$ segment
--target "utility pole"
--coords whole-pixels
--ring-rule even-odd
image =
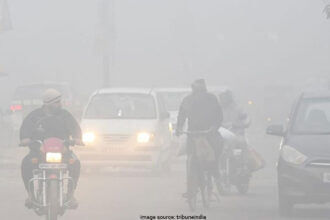
[[[12,29],[12,25],[10,17],[10,15],[8,7],[6,0],[0,0],[0,33],[7,31]],[[0,77],[4,77],[9,75],[8,74],[4,72],[3,73],[1,67],[0,69]]]
[[[0,33],[11,29],[12,28],[10,16],[8,6],[6,0],[0,0]]]
[[[102,87],[109,87],[110,85],[111,77],[110,77],[113,72],[113,64],[115,52],[115,42],[116,38],[115,33],[115,27],[114,4],[114,0],[99,0],[99,24],[100,28],[99,39],[98,38],[102,59]]]

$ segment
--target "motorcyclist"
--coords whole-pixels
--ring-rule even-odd
[[[38,164],[32,162],[33,158],[39,158],[40,152],[40,145],[34,146],[30,144],[37,140],[43,140],[47,138],[55,137],[64,140],[74,139],[76,145],[82,145],[81,139],[82,135],[80,127],[78,123],[70,113],[62,108],[61,99],[61,93],[54,89],[47,89],[43,95],[43,106],[33,111],[28,115],[27,115],[22,124],[20,130],[20,146],[29,146],[30,150],[28,155],[23,158],[21,167],[22,177],[26,190],[28,190],[28,183],[31,178],[33,178],[33,170],[38,168]],[[69,174],[73,179],[73,183],[69,184],[69,191],[70,201],[69,207],[76,208],[78,204],[74,196],[74,192],[76,188],[80,174],[80,162],[76,156],[72,151],[68,151],[68,157],[74,161],[73,163],[68,165]],[[28,198],[24,204],[28,207],[32,207],[32,201]]]
[[[251,159],[250,155],[251,149],[249,145],[245,134],[245,130],[250,126],[251,122],[249,117],[237,103],[234,98],[233,94],[230,90],[226,90],[226,91],[218,95],[219,102],[223,108],[223,127],[229,130],[234,133],[236,137],[234,145],[239,148],[243,150],[242,159],[245,164],[251,164]]]
[[[182,134],[183,127],[186,121],[188,122],[188,131],[199,131],[212,130],[207,136],[208,143],[211,145],[214,150],[216,160],[214,164],[212,164],[211,171],[212,174],[218,187],[220,187],[220,175],[217,164],[223,147],[222,141],[222,137],[218,131],[222,123],[222,109],[215,95],[207,92],[206,84],[204,79],[198,79],[192,83],[192,93],[183,99],[178,113],[176,135],[178,136]],[[187,142],[187,152],[188,156],[192,155],[193,141],[188,135]],[[187,172],[187,184],[188,194],[185,192],[184,197],[189,196],[190,189],[189,182],[189,172]],[[192,168],[193,172],[196,168]]]
[[[218,95],[218,98],[221,105],[223,109],[223,122],[222,126],[226,128],[231,131],[238,136],[245,139],[245,129],[249,127],[251,122],[249,117],[246,112],[244,112],[242,108],[238,106],[238,105],[235,101],[232,93],[230,90],[226,90],[226,91]]]

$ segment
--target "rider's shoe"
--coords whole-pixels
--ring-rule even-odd
[[[79,205],[79,204],[75,197],[73,196],[75,195],[71,195],[69,198],[69,200],[66,204],[67,208],[70,209],[77,209]]]
[[[29,209],[32,209],[33,207],[33,203],[31,199],[29,198],[28,197],[25,201],[25,207]]]

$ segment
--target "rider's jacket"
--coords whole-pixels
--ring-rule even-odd
[[[55,115],[48,116],[42,107],[31,112],[24,120],[21,126],[20,131],[20,140],[24,139],[29,138],[33,140],[43,140],[46,138],[54,137],[59,138],[65,140],[72,138],[77,139],[81,139],[82,134],[81,129],[79,125],[73,116],[66,110],[62,109]]]
[[[177,129],[182,130],[183,127],[186,120],[188,120],[188,131],[195,131],[206,130],[212,128],[219,129],[222,123],[223,117],[222,109],[215,95],[207,92],[200,92],[198,93],[193,93],[184,98],[181,104],[177,120]]]

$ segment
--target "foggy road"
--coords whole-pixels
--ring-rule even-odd
[[[28,147],[39,147],[47,163],[40,170],[48,169],[61,177],[64,163],[69,164],[71,178],[75,185],[79,167],[75,157],[66,148],[67,144],[81,146],[72,151],[81,151],[80,158],[82,170],[75,196],[79,203],[78,210],[68,210],[58,220],[113,220],[194,219],[223,220],[330,219],[330,0],[288,0],[268,1],[259,0],[209,1],[187,0],[174,1],[64,0],[49,1],[41,0],[0,0],[0,220],[31,220],[46,219],[23,206],[27,196],[21,176],[21,160],[28,152]],[[175,157],[171,172],[158,175],[145,170],[113,170],[107,168],[101,172],[93,172],[86,167],[87,160],[94,164],[149,165],[167,170],[173,151],[185,134],[193,152],[202,151],[201,162],[216,162],[220,141],[216,131],[221,127],[220,131],[228,147],[222,157],[221,165],[224,183],[235,182],[242,192],[246,189],[249,172],[265,166],[253,174],[247,195],[240,195],[233,186],[229,195],[221,196],[220,202],[211,202],[209,209],[203,209],[200,201],[196,212],[191,212],[183,195],[186,191],[186,169],[184,160]],[[41,188],[38,196],[47,206],[49,219],[57,220],[57,204],[63,205],[72,190],[57,191],[55,180]],[[329,201],[329,204],[294,205],[296,199]],[[33,158],[23,162],[25,182],[32,170]],[[279,213],[278,192],[282,216],[288,216],[294,208],[291,218],[281,217]],[[194,205],[189,197],[190,207],[194,211]],[[66,183],[68,178],[59,178]]]
[[[69,210],[59,219],[66,220],[111,220],[139,220],[141,215],[148,216],[173,216],[182,215],[186,216],[199,215],[204,215],[208,219],[286,219],[279,217],[277,209],[277,192],[276,181],[275,162],[277,155],[277,150],[276,146],[256,147],[267,160],[267,167],[256,173],[252,179],[250,192],[245,196],[241,196],[233,189],[231,194],[222,198],[219,203],[213,202],[209,210],[198,209],[194,214],[190,212],[187,204],[181,195],[185,190],[185,180],[184,165],[182,161],[177,161],[170,175],[153,175],[145,171],[104,172],[100,174],[90,174],[82,173],[76,195],[80,205],[77,210]],[[1,168],[0,192],[1,198],[1,214],[8,218],[3,220],[28,220],[41,219],[32,210],[27,210],[24,206],[24,201],[26,197],[18,168],[8,169]],[[325,205],[297,206],[291,219],[327,219],[330,215],[330,207]],[[255,144],[260,145],[256,141],[252,140]],[[270,145],[274,145],[274,139]]]

